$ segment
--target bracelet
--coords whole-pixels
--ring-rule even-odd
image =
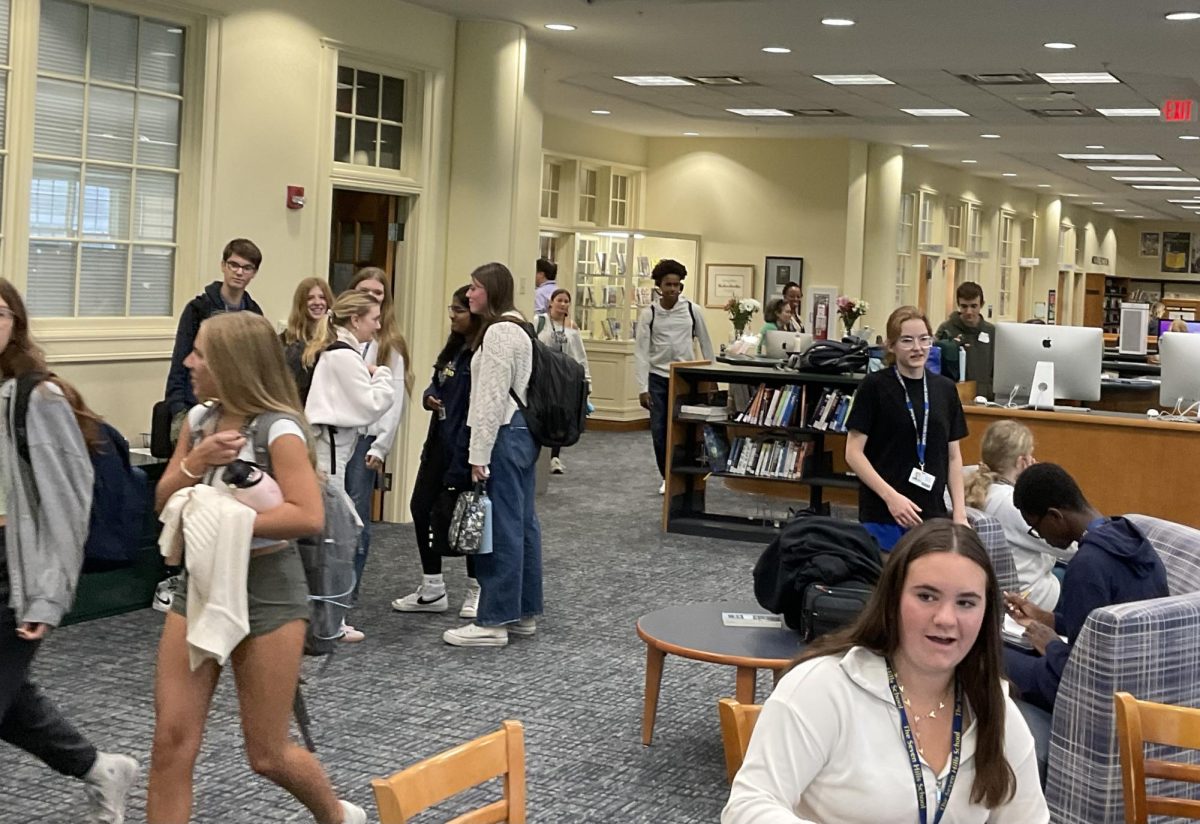
[[[190,472],[186,466],[186,457],[181,460],[179,467],[182,473],[188,478],[194,480],[201,480],[204,474],[197,475]]]

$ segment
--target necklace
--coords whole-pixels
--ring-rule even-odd
[[[899,689],[903,697],[903,703],[907,711],[911,711],[911,723],[919,755],[925,755],[921,738],[921,721],[927,719],[936,719],[938,712],[947,708],[944,700],[949,693],[953,691],[953,681],[951,684],[936,702],[937,706],[922,714],[916,713],[916,708],[911,699],[907,696],[904,684],[899,684]]]

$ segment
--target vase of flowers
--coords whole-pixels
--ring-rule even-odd
[[[761,304],[753,298],[730,298],[724,308],[728,314],[734,329],[734,340],[740,339],[744,333],[754,314],[761,310]]]
[[[837,298],[836,306],[837,312],[844,326],[846,337],[852,336],[854,326],[858,319],[866,314],[870,305],[864,300],[843,295]]]

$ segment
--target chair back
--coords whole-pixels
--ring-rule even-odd
[[[1176,816],[1200,821],[1200,800],[1149,794],[1146,782],[1147,778],[1195,784],[1200,783],[1200,766],[1146,757],[1145,744],[1150,743],[1191,750],[1200,749],[1200,709],[1188,708],[1137,700],[1127,692],[1117,692],[1114,697],[1127,824],[1148,824],[1149,815]],[[1158,786],[1156,790],[1163,791],[1166,787]]]
[[[504,777],[503,798],[452,820],[447,824],[526,824],[525,769],[523,726],[519,721],[502,721],[502,729],[440,753],[383,779],[373,779],[372,783],[381,824],[405,824],[416,814],[481,783],[500,776]]]
[[[761,705],[751,704],[743,704],[731,698],[723,698],[718,703],[723,745],[727,768],[727,778],[731,783],[742,764],[748,747],[750,737],[761,710]]]
[[[1004,533],[1003,527],[998,519],[980,510],[968,507],[966,513],[969,524],[978,535],[991,561],[1000,591],[1019,591],[1019,585],[1014,558]]]
[[[1170,594],[1179,595],[1200,591],[1200,530],[1151,516],[1132,514],[1126,516],[1145,536],[1160,556],[1166,569]]]

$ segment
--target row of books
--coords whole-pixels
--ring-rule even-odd
[[[759,440],[749,437],[739,437],[731,445],[725,471],[731,474],[782,479],[797,479],[803,476],[804,461],[812,452],[814,444],[810,441],[778,440]]]
[[[853,404],[854,392],[847,393],[836,389],[825,389],[814,407],[813,414],[809,421],[809,426],[815,429],[823,431],[830,431],[843,434],[847,432],[846,422]]]
[[[735,408],[742,410],[732,418],[736,422],[767,426],[791,426],[802,425],[805,418],[806,396],[806,385],[787,385],[780,387],[772,387],[761,383],[748,402],[739,405],[734,388],[739,384],[731,384],[731,391],[735,395],[734,400]],[[748,386],[740,385],[743,390],[748,390]]]

